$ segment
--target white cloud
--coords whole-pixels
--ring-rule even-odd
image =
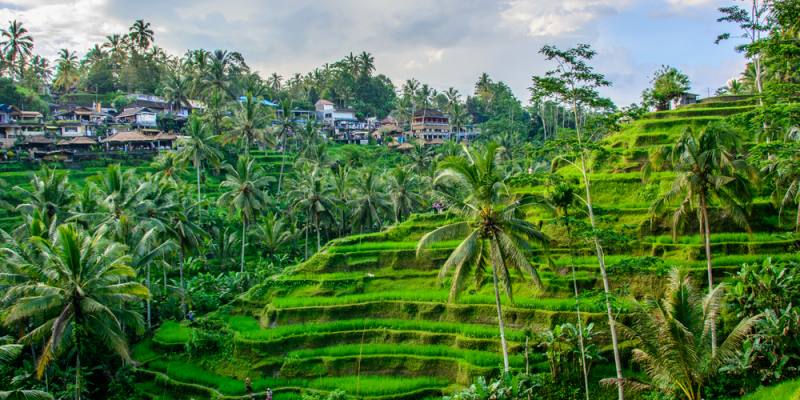
[[[0,8],[0,21],[6,21],[15,19],[23,23],[34,38],[34,52],[49,58],[54,58],[60,48],[65,48],[78,51],[80,55],[96,43],[101,42],[106,35],[115,32],[127,32],[127,26],[105,14],[105,0],[78,0],[69,2],[55,3],[51,1],[42,1],[16,0],[11,2],[11,7]]]
[[[527,35],[535,37],[553,37],[576,32],[580,30],[588,23],[602,16],[616,13],[630,6],[634,0],[564,0],[560,1],[520,0],[510,0],[507,9],[500,14],[506,21],[523,29]]]

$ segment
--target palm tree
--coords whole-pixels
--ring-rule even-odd
[[[199,248],[203,238],[207,235],[203,228],[192,221],[194,212],[200,212],[197,209],[198,205],[190,203],[186,200],[177,202],[172,211],[168,213],[169,219],[165,225],[166,231],[166,236],[174,240],[178,249],[179,279],[181,299],[181,307],[184,318],[187,312],[186,301],[186,295],[184,275],[184,264],[186,256]],[[166,279],[166,269],[164,272]]]
[[[380,176],[380,172],[373,168],[366,168],[357,174],[353,183],[354,192],[349,207],[352,211],[352,222],[353,226],[358,226],[362,232],[365,227],[369,230],[378,229],[383,225],[383,220],[381,216],[390,208],[390,201],[386,193],[386,186]]]
[[[332,178],[333,195],[336,206],[339,212],[338,218],[338,235],[343,236],[345,231],[347,216],[347,214],[350,209],[348,206],[350,202],[352,190],[351,189],[351,181],[350,168],[346,165],[335,164],[333,171],[333,180]]]
[[[395,222],[398,222],[419,208],[424,202],[421,186],[420,178],[408,168],[399,167],[392,170],[389,180],[389,189],[394,209]]]
[[[37,365],[37,375],[41,378],[46,367],[58,356],[66,354],[65,348],[71,345],[75,346],[75,398],[81,399],[81,356],[84,344],[92,337],[95,345],[105,346],[125,361],[130,359],[125,333],[126,329],[142,330],[143,322],[140,314],[126,308],[127,303],[143,300],[150,296],[147,289],[133,280],[137,273],[129,265],[130,257],[126,255],[124,246],[118,243],[105,240],[99,235],[90,236],[73,224],[58,226],[54,239],[35,238],[38,247],[44,255],[42,263],[27,266],[32,270],[48,278],[44,281],[38,280],[23,282],[11,288],[6,292],[3,300],[11,304],[3,321],[8,327],[24,321],[45,321],[21,338],[23,342],[33,342],[46,338],[46,343]]]
[[[357,62],[359,66],[360,72],[361,77],[369,77],[375,70],[374,58],[371,54],[364,51],[357,56]]]
[[[29,190],[19,186],[13,189],[19,193],[24,201],[15,208],[23,214],[30,215],[37,212],[47,219],[44,221],[49,225],[55,219],[62,221],[66,218],[67,213],[74,201],[75,197],[73,192],[67,175],[54,169],[50,169],[46,167],[41,167],[43,168],[32,176],[30,184],[33,187]]]
[[[184,129],[186,136],[180,139],[180,145],[178,155],[180,159],[184,162],[188,161],[192,163],[196,171],[197,199],[199,204],[202,199],[201,171],[204,163],[215,165],[222,159],[222,155],[216,144],[216,137],[211,134],[207,124],[200,119],[197,115],[192,115]]]
[[[293,240],[292,232],[288,228],[286,222],[277,213],[267,212],[262,219],[261,225],[257,226],[257,237],[259,238],[261,245],[267,253],[268,256],[273,256],[279,252],[282,248]]]
[[[421,175],[429,175],[433,159],[433,152],[430,147],[426,146],[423,143],[417,142],[413,144],[413,148],[409,155],[412,161],[412,167],[415,172]]]
[[[273,95],[276,95],[281,90],[282,86],[282,78],[279,74],[275,73],[272,73],[269,77],[267,81],[267,85],[269,86],[273,93]]]
[[[216,50],[209,56],[209,62],[204,72],[203,80],[207,92],[214,93],[218,93],[231,99],[234,95],[230,87],[230,79],[229,74],[233,60],[231,54],[223,50]]]
[[[75,53],[70,51],[67,49],[61,49],[59,53],[59,57],[57,61],[57,70],[53,85],[54,89],[64,92],[68,92],[75,89],[80,79],[80,74],[78,68],[77,57]]]
[[[273,179],[265,174],[247,155],[239,158],[236,169],[227,164],[227,172],[226,180],[221,183],[221,188],[228,190],[219,197],[218,201],[219,207],[226,207],[232,210],[238,211],[242,220],[242,238],[240,271],[244,272],[246,237],[246,228],[248,223],[254,219],[255,213],[265,208],[267,204],[266,186]]]
[[[564,183],[560,183],[554,187],[550,197],[550,202],[563,217],[566,229],[569,253],[571,258],[573,256],[571,231],[569,223],[569,208],[576,203],[578,197],[574,189],[571,185]],[[579,298],[579,293],[574,262],[570,262],[571,271],[575,301],[578,339],[579,349],[581,357],[581,365],[584,381],[584,389],[587,400],[589,399],[589,393],[588,371],[586,363],[586,355],[585,347]]]
[[[519,215],[522,208],[531,203],[526,199],[515,199],[510,194],[496,160],[503,149],[495,143],[489,143],[482,151],[465,149],[466,157],[451,157],[441,162],[435,182],[463,189],[467,194],[460,209],[454,210],[464,220],[440,227],[424,235],[417,244],[418,257],[434,243],[444,240],[463,239],[441,267],[439,275],[441,281],[453,269],[450,301],[455,301],[460,293],[466,276],[471,273],[481,275],[487,268],[491,268],[500,337],[504,360],[504,372],[509,373],[508,349],[506,341],[500,296],[501,283],[509,299],[513,301],[510,269],[514,268],[528,274],[536,286],[541,287],[541,282],[536,271],[528,260],[526,252],[531,250],[530,241],[545,246],[549,239],[532,224]]]
[[[284,99],[280,104],[281,108],[281,113],[277,120],[277,125],[275,126],[277,138],[281,141],[281,149],[282,156],[277,189],[277,194],[281,195],[281,190],[284,172],[286,154],[288,150],[286,144],[288,135],[293,133],[296,129],[296,124],[293,117],[292,110],[293,108],[292,101],[288,99]]]
[[[154,33],[152,29],[150,28],[151,24],[143,21],[142,19],[137,19],[129,29],[129,35],[131,42],[137,46],[139,50],[146,50],[153,41]]]
[[[318,166],[314,166],[304,173],[298,173],[297,181],[293,184],[294,188],[289,194],[289,197],[293,199],[293,208],[305,211],[307,223],[306,232],[306,246],[305,257],[308,258],[308,253],[307,248],[309,224],[313,222],[316,233],[316,251],[318,252],[321,245],[321,219],[326,216],[331,217],[331,210],[335,209],[331,198],[332,188],[329,182],[323,172]]]
[[[735,358],[742,343],[753,326],[760,319],[760,315],[741,320],[718,347],[712,346],[708,336],[709,326],[715,326],[721,310],[724,285],[719,285],[703,298],[691,283],[689,272],[673,270],[665,293],[662,298],[645,303],[634,313],[630,324],[625,330],[637,344],[633,352],[633,360],[642,365],[655,387],[668,392],[676,392],[685,400],[701,400],[703,396],[702,387],[719,372],[720,367]]]
[[[21,77],[26,57],[31,57],[31,52],[34,45],[34,41],[32,36],[28,34],[28,31],[21,22],[14,20],[9,23],[9,28],[0,30],[0,35],[3,39],[0,42],[5,59],[9,66],[10,74],[12,79]]]
[[[191,104],[189,100],[189,94],[191,82],[190,77],[182,72],[180,68],[175,68],[166,74],[163,91],[165,99],[173,109],[178,110],[183,106],[191,109]]]
[[[265,128],[266,122],[263,108],[259,100],[250,93],[247,93],[244,100],[240,105],[233,118],[234,125],[228,136],[241,141],[244,147],[244,155],[249,157],[249,148],[258,138],[262,136]]]
[[[722,206],[721,210],[732,218],[734,222],[749,229],[746,217],[746,209],[752,197],[746,173],[749,169],[744,159],[739,158],[739,145],[736,133],[724,124],[711,124],[698,136],[688,129],[681,137],[671,151],[672,164],[676,174],[671,189],[654,202],[650,210],[655,214],[680,198],[680,202],[673,215],[673,236],[677,236],[678,226],[686,217],[691,208],[697,207],[699,222],[704,240],[708,279],[709,294],[713,291],[712,255],[710,241],[711,232],[708,210],[711,202],[715,200]],[[716,326],[711,325],[712,350],[716,350]]]

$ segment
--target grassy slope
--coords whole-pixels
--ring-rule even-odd
[[[435,272],[456,242],[443,243],[419,258],[413,249],[421,234],[446,221],[444,216],[420,215],[384,232],[343,238],[329,243],[321,252],[283,276],[256,287],[210,319],[219,321],[213,332],[226,334],[224,350],[201,354],[185,354],[184,345],[198,330],[178,323],[165,323],[153,339],[137,346],[133,355],[154,375],[142,374],[142,387],[176,393],[204,388],[206,395],[242,395],[244,378],[250,376],[257,390],[269,386],[288,396],[300,387],[322,392],[341,387],[350,394],[382,398],[416,398],[437,394],[470,382],[475,375],[497,373],[500,363],[491,286],[470,286],[457,304],[447,302],[448,279],[438,282]],[[667,188],[675,174],[668,172],[655,173],[648,184],[642,185],[638,168],[651,149],[668,145],[687,127],[697,128],[728,115],[751,109],[751,100],[711,102],[648,116],[605,140],[610,157],[600,162],[592,175],[594,196],[602,226],[633,232],[630,242],[608,249],[608,262],[614,284],[632,295],[644,295],[661,282],[664,272],[672,266],[689,267],[702,276],[704,269],[699,236],[691,233],[674,239],[663,231],[650,233],[648,207],[657,194]],[[515,274],[515,303],[504,300],[513,367],[522,367],[525,338],[532,340],[530,361],[533,371],[547,371],[543,356],[536,346],[536,332],[562,322],[575,322],[568,265],[576,265],[580,289],[598,293],[602,288],[591,247],[575,242],[576,255],[569,257],[564,240],[557,240],[548,261],[541,252],[531,259],[539,268],[546,289],[538,291],[524,278]],[[759,262],[767,257],[796,259],[797,235],[781,232],[774,217],[762,217],[753,235],[725,232],[724,226],[712,237],[717,275],[720,279],[744,262]],[[602,334],[605,318],[599,296],[588,295],[582,302],[585,318],[596,322]],[[543,222],[543,229],[555,239],[565,237],[548,212],[536,210],[528,218]],[[770,207],[762,198],[756,202],[760,215],[771,215]],[[542,187],[517,187],[518,192],[542,192]],[[578,183],[576,172],[565,169],[561,173]],[[630,299],[619,299],[623,310]],[[661,261],[653,264],[653,255]]]
[[[800,380],[795,380],[773,386],[762,388],[751,394],[745,396],[741,399],[743,400],[800,400]]]

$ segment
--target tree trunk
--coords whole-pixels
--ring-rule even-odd
[[[507,344],[505,339],[504,326],[501,304],[500,300],[499,287],[497,273],[497,266],[493,265],[492,268],[493,282],[496,306],[498,319],[498,323],[504,362],[504,371],[506,374],[510,372],[509,364]]]
[[[286,131],[282,136],[282,147],[281,152],[282,150],[281,166],[279,174],[279,177],[277,190],[277,194],[280,195],[281,191],[282,184],[282,180],[284,173],[284,169],[286,154]]]
[[[76,364],[75,379],[76,379],[75,398],[77,400],[81,400],[81,381],[80,377],[81,373],[80,352],[80,346],[81,345],[77,344],[76,355]]]
[[[707,267],[708,281],[709,293],[713,292],[713,282],[712,259],[710,241],[710,231],[707,206],[705,196],[701,195],[700,199],[701,215],[704,230],[703,234]],[[716,319],[711,326],[712,356],[716,355],[717,346],[716,327]]]
[[[152,328],[151,321],[151,301],[149,296],[146,301],[147,319],[148,330]],[[151,267],[148,262],[147,268],[146,283],[148,291],[151,292]]]
[[[797,202],[798,204],[797,208],[796,221],[796,231],[800,232],[800,199],[799,197]]]
[[[198,210],[200,211],[201,209],[200,202],[201,204],[201,187],[200,172],[200,168],[199,159],[198,161],[196,157],[195,162],[196,172],[197,194]],[[198,214],[198,222],[201,222],[202,215],[199,211]]]
[[[611,304],[610,295],[610,285],[605,265],[604,254],[600,241],[596,234],[593,234],[593,239],[595,246],[596,254],[603,281],[606,307],[607,314],[612,342],[616,373],[616,381],[618,392],[618,400],[624,400],[624,394],[622,368],[618,339],[616,328],[616,323]],[[581,148],[580,162],[581,160],[581,171],[586,193],[586,204],[592,230],[596,229],[596,224],[591,197],[591,191],[590,180],[588,176],[585,154]],[[573,100],[573,110],[575,121],[575,127],[579,143],[582,147],[582,139],[579,122],[577,102]]]
[[[245,256],[246,234],[246,220],[243,216],[242,229],[242,240],[241,253],[240,268],[240,272],[244,272],[245,260]]]
[[[179,253],[179,278],[181,302],[181,307],[184,319],[186,318],[187,308],[185,295],[184,272],[184,252],[182,247]]]
[[[315,221],[316,227],[316,237],[317,241],[316,248],[316,252],[319,252],[320,247],[321,247],[320,226],[320,218],[318,214],[317,213]]]
[[[579,344],[579,348],[581,357],[581,365],[584,382],[585,396],[587,400],[589,400],[589,390],[588,371],[586,363],[584,338],[583,335],[583,329],[579,299],[579,293],[577,284],[573,252],[571,244],[571,233],[569,223],[568,206],[564,209],[566,232],[567,230],[568,250],[570,256],[573,260],[571,263],[571,272],[572,276],[575,300]]]

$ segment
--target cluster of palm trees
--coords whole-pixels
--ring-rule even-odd
[[[400,96],[397,101],[393,114],[400,124],[404,126],[410,124],[413,117],[418,111],[425,113],[428,109],[435,108],[447,114],[453,132],[463,132],[472,122],[467,106],[458,90],[452,87],[443,92],[438,91],[427,84],[421,83],[414,78],[405,81],[400,90]]]

